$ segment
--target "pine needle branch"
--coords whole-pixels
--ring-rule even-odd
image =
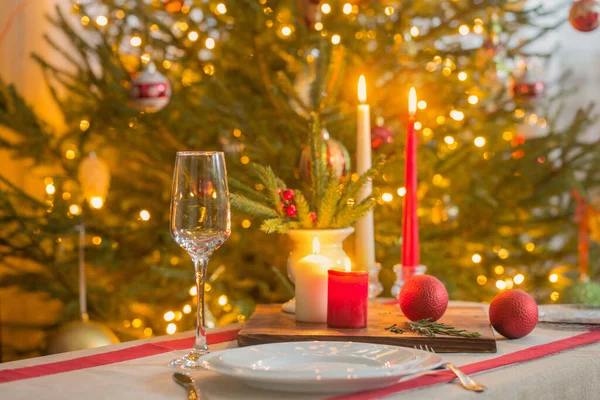
[[[357,205],[353,206],[349,205],[344,206],[338,214],[333,223],[331,227],[334,228],[344,228],[354,224],[358,220],[369,212],[376,204],[375,197],[369,196]]]
[[[432,322],[429,318],[411,322],[406,322],[406,328],[401,328],[396,323],[384,329],[393,333],[402,334],[408,332],[413,332],[423,336],[432,337],[436,335],[441,335],[474,338],[482,336],[480,332],[470,332],[465,330],[457,329],[454,327],[438,322]]]
[[[265,190],[268,196],[269,201],[273,207],[277,210],[279,209],[280,201],[278,190],[277,178],[270,167],[257,164],[251,164],[252,171],[265,187]],[[277,215],[281,215],[279,211]]]
[[[230,193],[230,198],[232,206],[237,209],[245,213],[256,216],[264,218],[273,218],[279,216],[277,212],[273,209],[265,205],[241,195],[234,193]]]
[[[304,228],[312,228],[314,224],[313,223],[310,217],[310,208],[307,201],[301,191],[297,190],[298,191],[294,191],[295,196],[295,200],[297,212],[297,216],[301,227]]]
[[[270,201],[268,198],[251,187],[233,178],[229,177],[228,180],[228,184],[231,192],[241,195],[253,200],[256,200],[263,203],[267,203]]]
[[[340,204],[346,204],[349,200],[357,198],[360,194],[361,189],[372,179],[379,174],[384,164],[382,157],[373,166],[362,175],[359,178],[356,182],[352,182],[348,184],[347,188],[340,201]]]
[[[325,142],[322,136],[322,130],[320,118],[317,113],[313,113],[310,123],[310,135],[309,139],[311,172],[312,192],[312,200],[313,204],[320,204],[321,198],[326,185],[327,173],[327,150]]]
[[[336,177],[331,177],[324,194],[318,209],[318,228],[328,228],[334,220],[338,211],[338,205],[342,195],[341,185],[339,181]]]

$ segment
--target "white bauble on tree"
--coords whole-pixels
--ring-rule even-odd
[[[131,81],[130,95],[131,103],[137,110],[149,113],[154,113],[160,111],[169,103],[171,95],[171,87],[167,78],[157,70],[154,64],[150,63],[135,77]]]
[[[89,156],[83,159],[79,167],[78,176],[82,190],[84,196],[92,208],[101,208],[106,198],[110,185],[110,171],[108,165],[98,157],[93,151]]]

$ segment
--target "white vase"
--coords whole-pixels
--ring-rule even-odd
[[[295,276],[300,272],[297,265],[299,260],[309,255],[314,254],[313,249],[314,238],[318,239],[320,247],[319,254],[331,259],[334,268],[350,270],[351,266],[351,262],[343,248],[343,241],[355,231],[353,227],[336,229],[318,229],[312,230],[306,229],[292,230],[287,233],[293,244],[293,249],[289,256],[287,269],[290,280],[295,283]],[[282,306],[282,310],[289,313],[295,313],[295,299],[291,299]]]

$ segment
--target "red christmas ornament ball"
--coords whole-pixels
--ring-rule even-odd
[[[435,277],[428,275],[416,275],[406,281],[401,290],[399,296],[399,304],[402,311],[405,316],[412,321],[415,321],[429,318],[432,321],[436,321],[442,317],[446,310],[448,303],[448,293],[443,283]]]
[[[530,295],[523,291],[519,290],[509,290],[499,294],[495,297],[490,305],[489,312],[489,316],[491,324],[500,334],[509,339],[515,339],[523,337],[530,333],[536,327],[538,320],[538,308],[536,302]]]
[[[295,206],[294,205],[290,205],[286,207],[285,210],[287,216],[292,217],[296,216],[297,212],[297,210]]]
[[[283,191],[283,196],[284,200],[288,201],[288,202],[293,200],[294,198],[294,194],[293,190],[289,189],[287,189]]]
[[[569,15],[569,23],[577,30],[583,32],[591,32],[598,28],[599,24],[600,4],[597,0],[579,0],[572,3]]]

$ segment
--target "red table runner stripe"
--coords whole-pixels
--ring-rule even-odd
[[[569,338],[525,349],[491,359],[460,367],[466,374],[473,374],[544,357],[577,347],[594,343],[600,341],[600,331],[592,331]],[[440,383],[446,383],[456,379],[455,375],[449,371],[445,370],[425,375],[396,384],[386,388],[370,391],[338,396],[329,398],[326,400],[371,400],[380,398],[401,392],[433,385]]]
[[[144,344],[123,349],[67,360],[26,367],[4,370],[0,371],[0,383],[49,375],[76,370],[100,366],[155,355],[164,353],[175,350],[182,350],[189,349],[193,346],[194,338],[188,338],[171,340]],[[207,334],[208,345],[237,340],[237,334],[240,329],[234,329],[225,331]]]

